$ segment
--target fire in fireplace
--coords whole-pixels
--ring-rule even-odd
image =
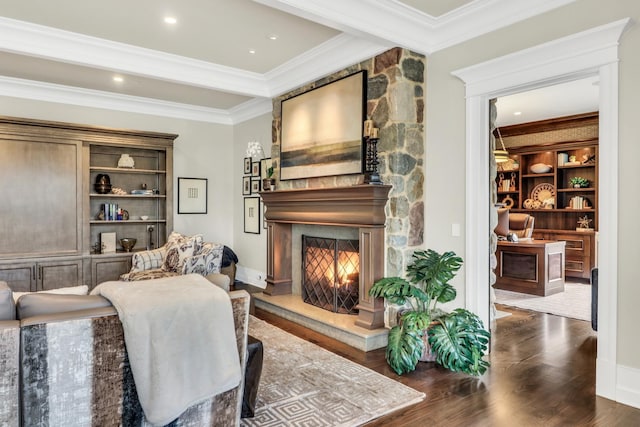
[[[336,313],[357,314],[358,310],[355,308],[359,300],[359,240],[354,240],[323,238],[302,235],[302,286],[301,293],[304,302]]]

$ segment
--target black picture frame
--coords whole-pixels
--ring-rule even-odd
[[[260,197],[244,197],[244,232],[251,234],[260,234],[261,227],[260,220]]]
[[[251,178],[251,190],[250,188],[251,194],[256,194],[260,192],[261,190],[261,179],[259,178]]]
[[[178,177],[178,214],[207,214],[208,179],[204,178],[196,178]]]
[[[242,194],[246,196],[250,195],[251,193],[251,177],[249,176],[244,176],[242,180]]]
[[[243,174],[247,175],[251,174],[252,157],[245,157],[244,160]]]
[[[281,146],[279,167],[281,180],[301,179],[315,177],[360,174],[364,172],[365,154],[363,129],[366,112],[367,74],[366,69],[290,98],[281,101],[281,127],[280,138]]]
[[[252,162],[251,165],[251,170],[250,172],[252,177],[260,177],[261,169],[261,162],[259,159],[258,161]]]

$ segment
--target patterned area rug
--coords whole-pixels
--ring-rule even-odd
[[[574,283],[565,283],[565,291],[560,293],[545,297],[536,296],[527,294],[496,289],[496,303],[541,312],[582,320],[591,321],[591,286],[586,284]]]
[[[425,398],[424,394],[288,333],[261,320],[250,316],[249,333],[263,342],[264,350],[264,360],[255,417],[241,420],[241,426],[357,426],[404,407],[420,402]]]

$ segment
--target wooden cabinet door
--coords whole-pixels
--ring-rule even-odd
[[[83,284],[82,281],[83,276],[82,271],[82,260],[61,260],[59,261],[51,261],[39,262],[37,265],[37,280],[38,284],[37,289],[39,291],[66,287],[79,286]]]
[[[14,292],[28,292],[36,290],[35,275],[35,263],[14,263],[12,264],[0,265],[0,280],[5,281]]]
[[[110,281],[119,280],[121,274],[129,272],[131,268],[131,256],[112,258],[98,259],[92,259],[91,267],[92,273],[92,288],[103,282]]]
[[[81,145],[79,141],[29,138],[18,136],[14,139],[0,138],[0,198],[1,202],[0,207],[0,236],[0,257],[5,256],[40,255],[81,254],[82,183],[81,154]]]

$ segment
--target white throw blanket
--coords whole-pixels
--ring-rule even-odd
[[[110,300],[118,312],[123,328],[128,355],[140,403],[148,421],[156,425],[164,425],[175,419],[189,407],[196,403],[237,386],[242,378],[230,298],[226,292],[200,275],[191,274],[136,282],[111,281],[100,284],[90,293],[101,295]]]

